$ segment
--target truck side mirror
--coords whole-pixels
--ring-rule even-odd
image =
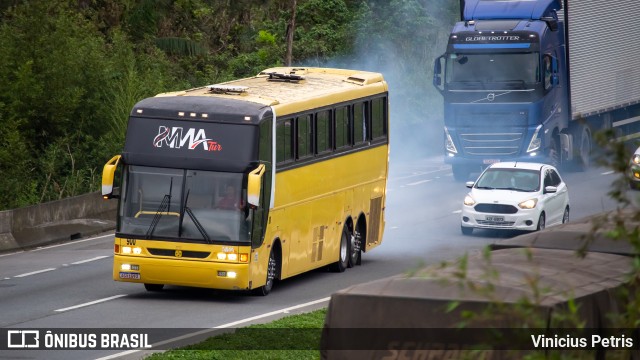
[[[121,158],[121,155],[117,155],[112,158],[104,165],[102,177],[102,195],[105,200],[113,198],[117,198],[118,196],[113,194],[113,188],[115,172]]]
[[[265,164],[260,164],[256,169],[252,171],[248,174],[247,185],[247,200],[250,205],[254,207],[258,207],[260,202],[261,188],[262,181],[262,177],[266,169]]]
[[[553,57],[551,57],[551,64],[552,70],[551,83],[554,87],[558,85],[559,84],[558,67],[558,62],[557,58]]]
[[[444,55],[441,56],[435,59],[434,63],[433,78],[433,84],[439,91],[443,91],[444,90],[443,81],[443,64],[445,60],[445,59]]]

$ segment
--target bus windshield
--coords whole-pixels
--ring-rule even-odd
[[[492,84],[491,88],[518,89],[528,89],[540,81],[539,66],[539,53],[494,53],[490,54],[474,53],[464,54],[452,53],[447,60],[446,78],[448,84],[473,89],[488,89],[487,84]]]
[[[246,191],[243,187],[243,174],[208,171],[162,168],[130,165],[125,167],[118,232],[123,236],[151,239],[163,239],[177,241],[199,241],[208,243],[219,242],[249,242],[251,214],[246,205]]]

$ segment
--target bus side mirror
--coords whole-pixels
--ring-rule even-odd
[[[104,165],[102,177],[102,195],[105,200],[118,197],[117,195],[113,195],[113,188],[115,172],[121,158],[121,155],[117,155],[112,158]]]
[[[260,202],[261,188],[262,181],[262,177],[266,169],[265,164],[260,164],[256,169],[252,171],[248,174],[247,193],[247,200],[249,204],[254,207],[258,207]]]

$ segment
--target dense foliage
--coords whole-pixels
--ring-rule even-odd
[[[293,29],[292,65],[351,67],[384,72],[392,88],[392,132],[419,128],[421,134],[414,139],[419,151],[426,152],[425,144],[441,138],[441,120],[433,115],[440,106],[441,98],[431,90],[430,77],[433,58],[444,50],[446,34],[455,19],[457,0],[229,0],[221,1],[199,0],[0,0],[0,99],[0,211],[93,191],[99,189],[102,164],[122,149],[128,113],[137,101],[160,92],[183,89],[253,75],[267,67],[284,65],[288,29]]]

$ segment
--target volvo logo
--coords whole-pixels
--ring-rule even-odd
[[[489,93],[487,96],[487,100],[491,102],[494,101],[495,97],[495,94],[493,93]]]

